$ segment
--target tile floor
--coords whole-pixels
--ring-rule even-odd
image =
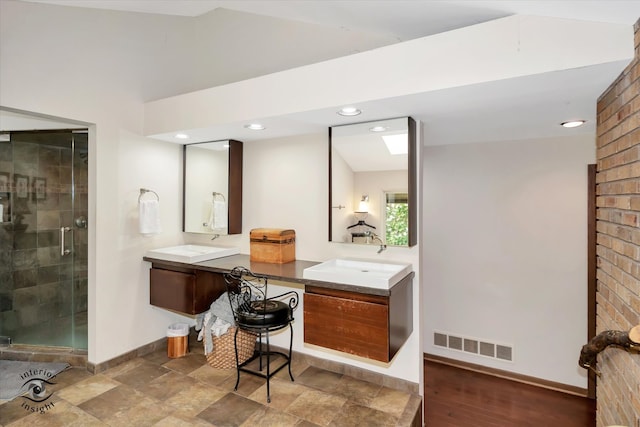
[[[295,381],[291,382],[285,368],[271,380],[271,403],[266,403],[266,387],[264,379],[242,373],[238,390],[233,391],[236,379],[236,370],[217,370],[207,364],[200,343],[194,343],[185,358],[169,359],[163,349],[129,361],[94,376],[82,368],[71,368],[58,375],[47,389],[53,393],[42,412],[32,412],[25,407],[26,399],[20,397],[0,405],[0,425],[13,427],[28,426],[220,426],[411,426],[421,403],[419,396],[385,387],[307,365],[304,361],[293,360],[292,369]]]

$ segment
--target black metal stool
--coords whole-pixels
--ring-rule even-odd
[[[239,384],[241,371],[266,379],[267,391],[267,402],[270,402],[270,378],[287,365],[291,380],[294,381],[291,371],[291,361],[293,334],[293,329],[291,324],[293,320],[293,310],[297,307],[299,299],[297,292],[292,291],[273,297],[267,298],[267,292],[268,282],[265,276],[255,274],[244,267],[236,267],[224,276],[230,303],[237,326],[234,338],[234,342],[237,371],[237,380],[234,390],[237,390]],[[243,363],[239,363],[237,338],[237,334],[240,329],[258,335],[258,345],[252,356]],[[270,333],[281,330],[288,326],[290,330],[289,354],[278,351],[271,351],[269,341]],[[270,365],[270,359],[274,354],[284,357],[284,362],[272,371]],[[259,358],[259,369],[255,370],[247,367],[246,365]],[[263,359],[266,355],[266,372],[263,372]],[[262,338],[264,334],[266,350],[262,347]]]

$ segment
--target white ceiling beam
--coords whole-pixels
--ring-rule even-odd
[[[279,117],[344,105],[371,102],[452,88],[631,59],[634,51],[632,28],[627,25],[581,21],[544,17],[516,15],[439,34],[384,47],[369,51],[238,82],[145,103],[145,135],[150,136],[194,129],[210,128],[268,117]]]

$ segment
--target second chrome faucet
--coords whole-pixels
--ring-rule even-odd
[[[387,246],[384,242],[377,234],[373,233],[372,232],[371,241],[371,242],[375,242],[376,240],[380,242],[380,246],[378,251],[377,252],[378,254],[385,250],[386,250]]]

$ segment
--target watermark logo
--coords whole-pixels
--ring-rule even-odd
[[[55,374],[44,369],[30,369],[20,376],[20,379],[25,381],[20,389],[25,391],[21,395],[25,400],[21,406],[26,410],[30,412],[36,412],[43,413],[54,407],[54,402],[49,400],[54,393],[47,389],[47,385],[55,385],[51,381],[55,376]]]

